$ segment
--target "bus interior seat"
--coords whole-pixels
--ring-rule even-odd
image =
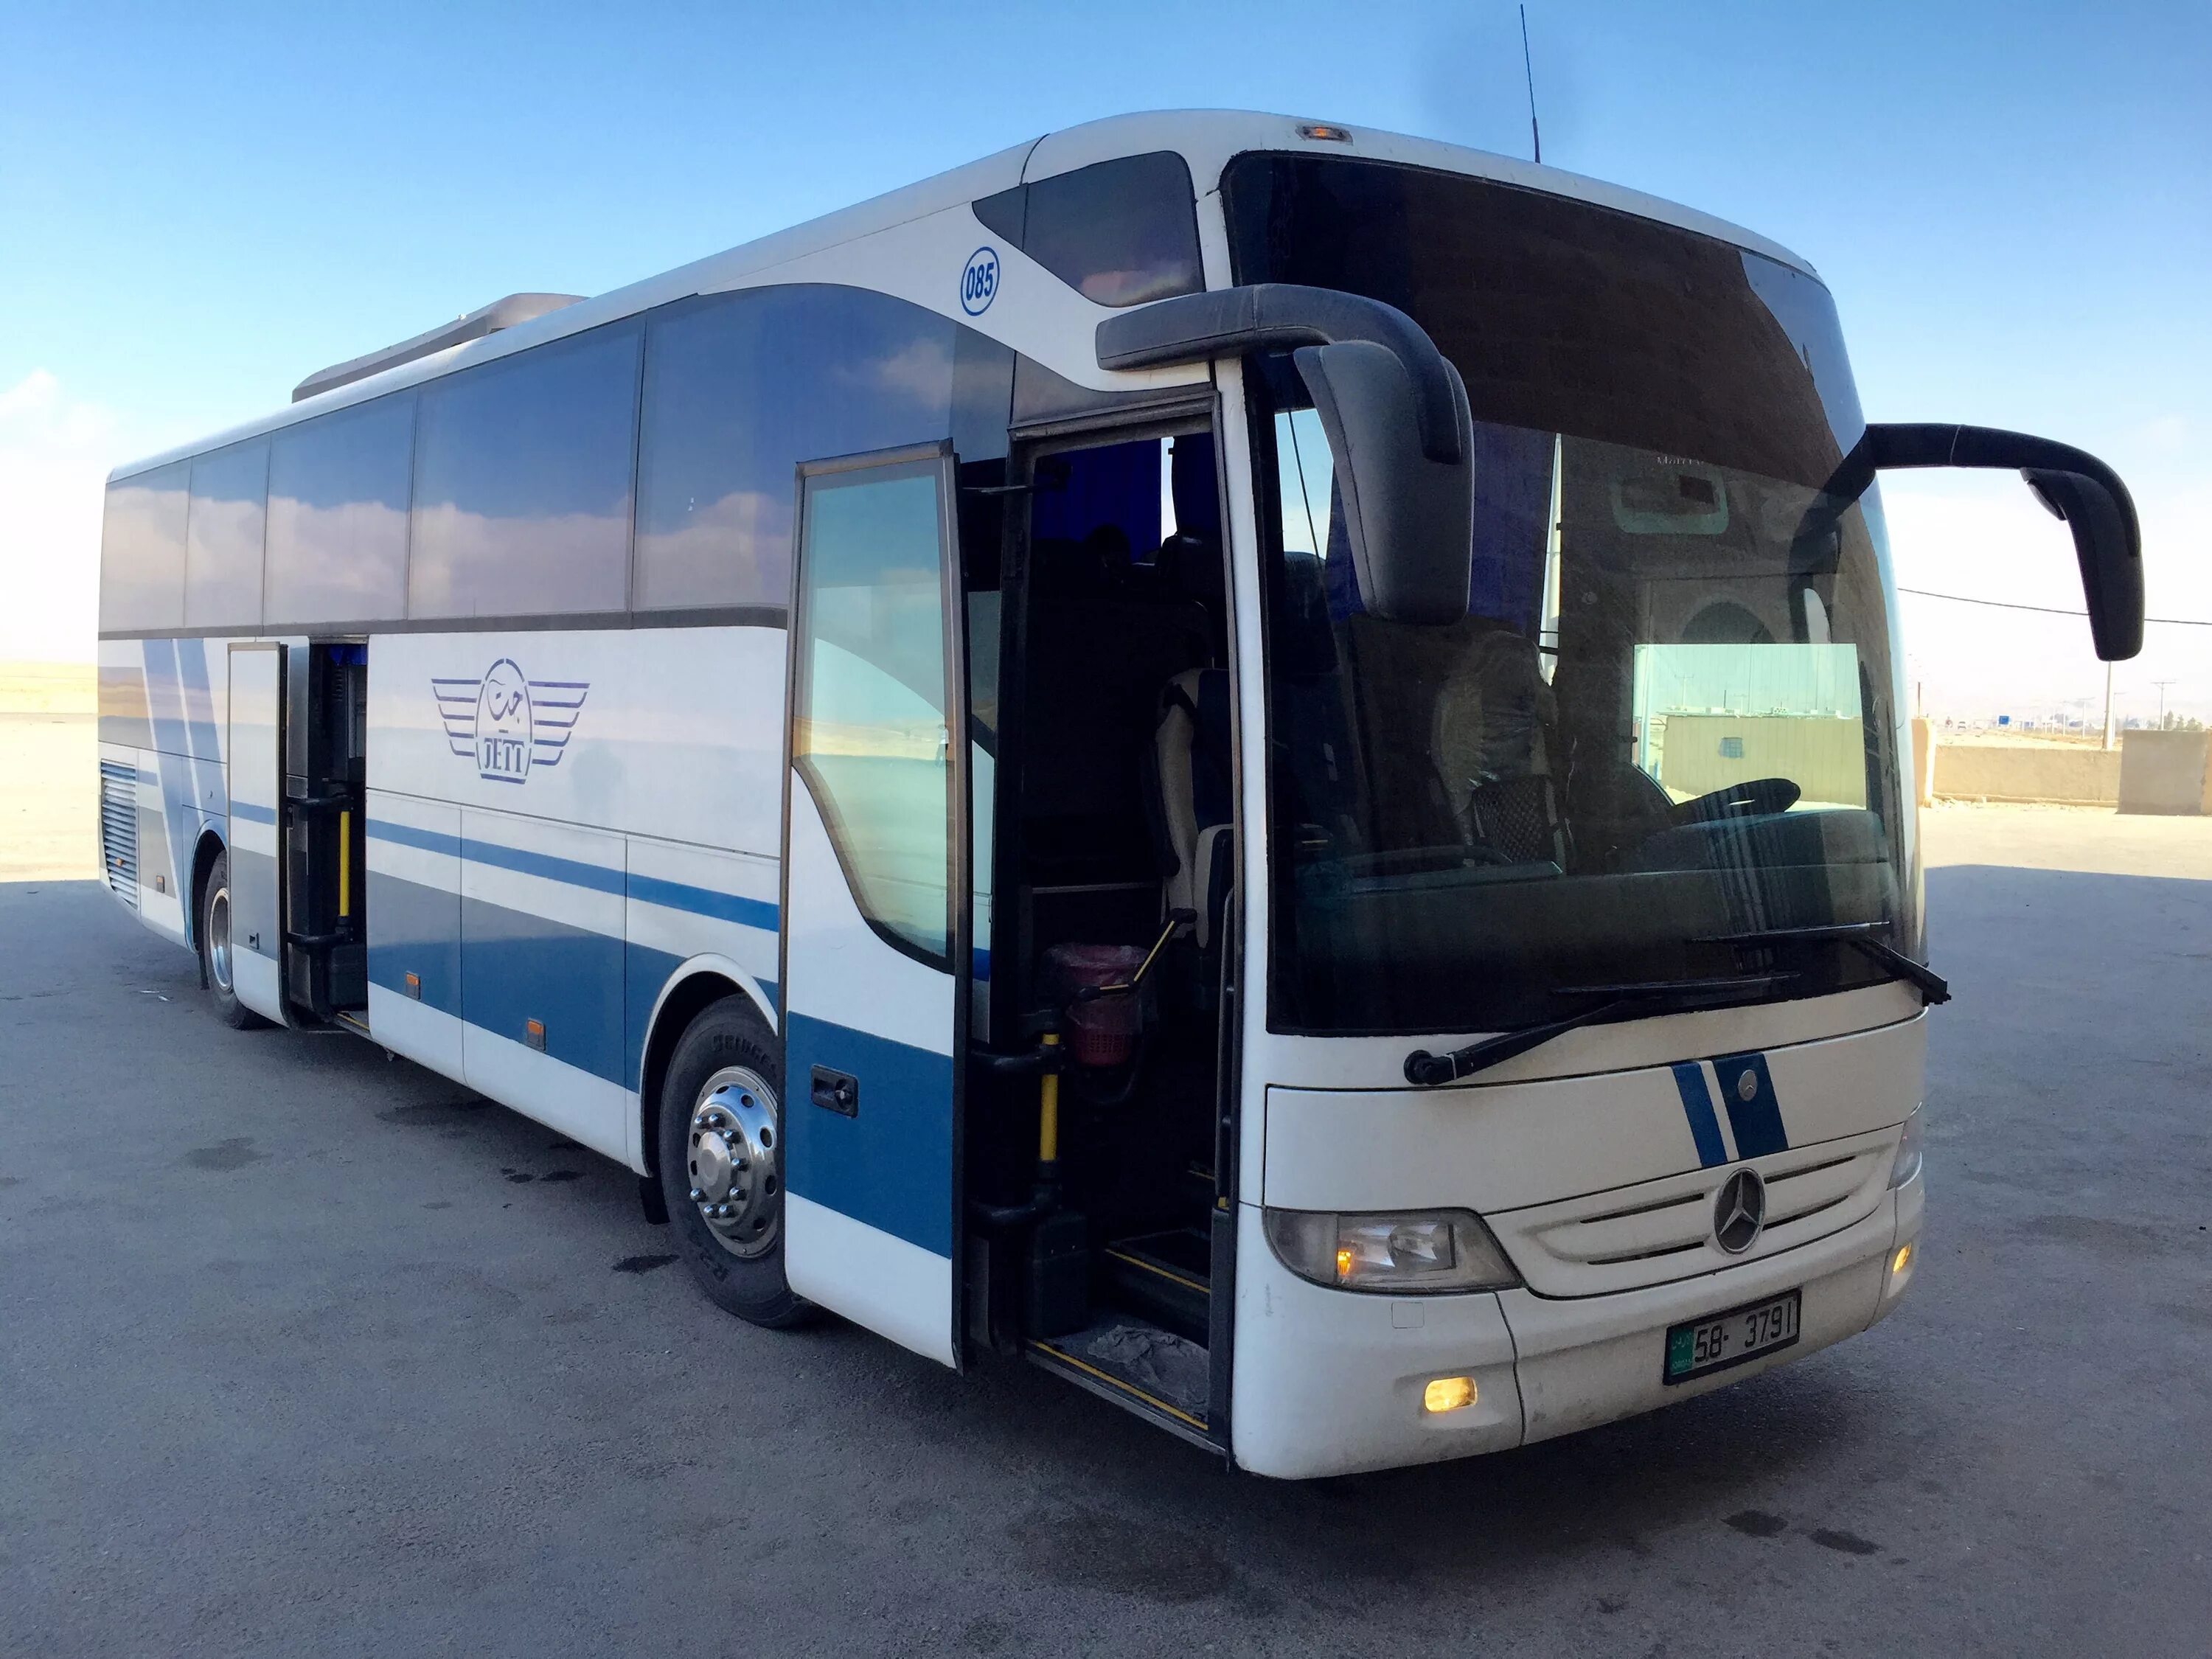
[[[1548,733],[1556,727],[1557,712],[1551,688],[1542,678],[1536,641],[1509,627],[1489,627],[1469,640],[1440,685],[1431,716],[1431,752],[1468,837],[1475,847],[1516,863],[1549,861],[1565,867],[1565,835],[1551,779]]]
[[[1228,895],[1232,800],[1229,676],[1224,669],[1191,669],[1174,677],[1160,692],[1151,797],[1156,806],[1153,822],[1164,879],[1164,913],[1183,908],[1196,915],[1195,941],[1201,961],[1210,957],[1219,933]]]

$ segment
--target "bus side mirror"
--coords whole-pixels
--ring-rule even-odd
[[[1954,425],[1871,424],[1838,474],[1905,468],[1954,467],[2018,471],[2045,507],[2068,524],[2073,538],[2097,655],[2108,662],[2134,658],[2142,647],[2145,599],[2140,533],[2132,499],[2124,484],[2108,465],[2084,452],[2046,439],[1993,428]],[[1861,480],[1850,500],[1866,487]]]
[[[1473,535],[1473,440],[1468,404],[1458,372],[1441,358],[1454,398],[1460,438],[1455,458],[1439,461],[1424,451],[1413,380],[1397,354],[1368,340],[1297,348],[1293,362],[1310,393],[1335,459],[1336,487],[1358,592],[1369,613],[1386,620],[1442,626],[1463,618],[1469,605]]]

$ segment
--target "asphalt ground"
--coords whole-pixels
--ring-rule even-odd
[[[1042,1372],[998,1364],[960,1378],[840,1322],[773,1334],[726,1319],[696,1295],[617,1168],[354,1037],[226,1030],[201,1001],[191,958],[140,930],[90,881],[0,880],[0,1651],[9,1655],[1030,1653],[2199,1654],[2212,1650],[2212,1139],[2207,1136],[2206,1014],[2212,994],[2212,823],[1986,807],[1927,814],[1936,960],[1959,993],[1934,1018],[1925,1254],[1904,1307],[1875,1331],[1772,1374],[1645,1418],[1486,1460],[1295,1486],[1242,1476]]]

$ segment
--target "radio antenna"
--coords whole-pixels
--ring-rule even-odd
[[[1530,113],[1534,160],[1537,164],[1541,164],[1540,132],[1539,128],[1533,82],[1533,71],[1526,21],[1526,7],[1523,3],[1518,6],[1524,61],[1524,70]]]

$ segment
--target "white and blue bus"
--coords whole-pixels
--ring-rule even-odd
[[[100,782],[106,878],[118,902],[199,957],[212,1001],[231,1024],[346,1028],[623,1163],[713,1301],[771,1327],[826,1309],[954,1368],[1018,1355],[1259,1473],[1313,1476],[1509,1448],[1701,1394],[1868,1328],[1906,1287],[1920,1223],[1923,1010],[1946,993],[1924,961],[1908,725],[1875,473],[1913,465],[2015,468],[2073,532],[2100,653],[2132,654],[2142,605],[2134,509],[2108,468],[2066,446],[1982,428],[1867,424],[1825,288],[1796,255],[1706,216],[1555,170],[1396,135],[1259,115],[1175,112],[1082,125],[597,299],[526,294],[305,381],[287,410],[112,475],[101,556]]]

